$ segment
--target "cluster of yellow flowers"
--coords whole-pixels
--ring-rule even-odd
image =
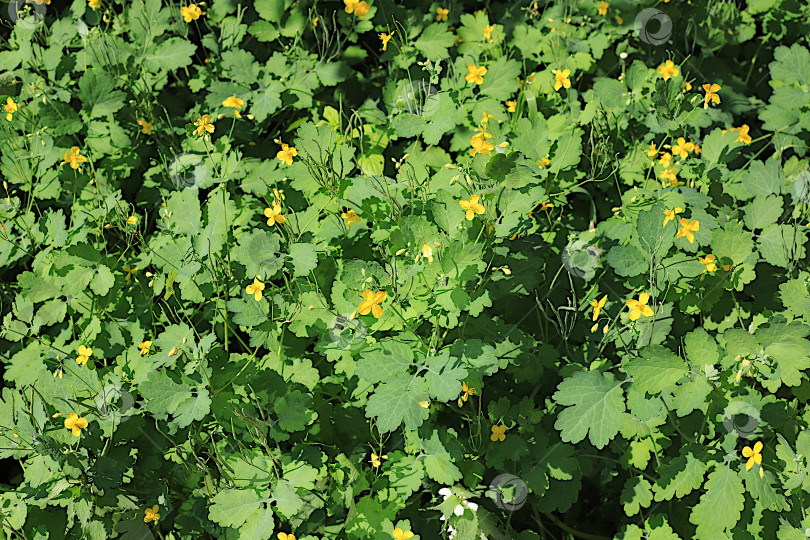
[[[690,220],[686,218],[679,219],[680,227],[677,233],[676,238],[686,237],[690,244],[694,242],[694,232],[699,231],[699,220]],[[664,216],[663,226],[667,225],[669,221],[674,221],[679,213],[680,213],[684,210],[679,207],[672,209],[664,209],[665,218]]]
[[[486,131],[486,120],[476,128],[476,134],[469,140],[472,148],[469,152],[472,157],[480,153],[488,156],[491,155],[491,151],[496,147],[487,140],[495,137]]]
[[[665,145],[665,148],[670,148],[672,153],[661,150],[658,162],[664,170],[658,173],[658,177],[664,180],[664,187],[668,186],[673,188],[685,184],[677,179],[677,175],[678,169],[671,167],[673,156],[680,157],[682,160],[687,158],[689,153],[700,155],[702,150],[699,144],[686,141],[683,137],[679,137],[674,145],[671,146]],[[659,151],[655,143],[650,143],[649,149],[644,151],[650,159],[654,159],[658,157]]]
[[[349,14],[353,14],[359,18],[363,18],[369,12],[370,6],[366,1],[350,0],[344,0],[345,8],[345,12]]]
[[[11,97],[7,97],[7,101],[4,105],[4,109],[6,112],[6,120],[10,122],[13,117],[13,113],[18,112],[18,106]]]

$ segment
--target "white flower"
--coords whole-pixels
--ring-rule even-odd
[[[452,491],[449,488],[445,487],[441,489],[440,489],[438,493],[443,496],[444,500],[445,500],[450,496],[452,495]]]

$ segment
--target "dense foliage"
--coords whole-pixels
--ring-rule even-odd
[[[359,539],[803,539],[810,526],[810,377],[810,273],[807,268],[810,221],[810,4],[794,0],[693,1],[576,0],[515,2],[352,0],[218,0],[197,4],[139,0],[12,0],[0,49],[0,177],[0,246],[2,530],[7,539]]]

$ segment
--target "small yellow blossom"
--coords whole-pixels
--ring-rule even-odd
[[[470,64],[467,66],[468,70],[468,74],[465,75],[465,79],[467,83],[474,83],[480,85],[483,83],[483,77],[487,72],[487,68],[484,66],[477,66],[474,64]]]
[[[181,7],[180,11],[186,23],[189,23],[193,20],[197,20],[201,16],[202,12],[199,6],[193,3],[188,6]]]
[[[546,201],[547,200],[542,200],[541,203],[540,209],[543,210],[547,210],[554,207],[554,205],[553,204]]]
[[[506,427],[503,425],[493,425],[491,428],[492,433],[490,437],[492,442],[499,441],[505,441],[505,435]]]
[[[267,221],[267,226],[273,226],[277,223],[281,224],[285,222],[286,218],[281,214],[282,209],[280,204],[274,204],[272,209],[268,207],[264,211],[264,216],[268,218]]]
[[[160,506],[155,505],[151,508],[145,509],[145,513],[144,522],[147,523],[152,522],[156,522],[160,519],[160,515],[158,511]]]
[[[428,409],[430,404],[429,401],[425,400],[427,401],[422,401],[418,402],[419,406],[424,409]]]
[[[752,139],[748,132],[750,128],[747,124],[743,124],[738,130],[738,137],[735,142],[742,142],[745,144],[751,143]]]
[[[81,434],[81,430],[88,427],[88,421],[83,417],[79,417],[77,413],[71,412],[68,417],[64,422],[64,427],[72,431],[72,433],[75,437],[79,437]]]
[[[687,153],[693,151],[695,147],[693,143],[684,141],[686,140],[682,137],[679,137],[676,144],[672,147],[672,154],[677,155],[683,159],[687,158]]]
[[[136,122],[138,122],[139,126],[141,126],[141,132],[146,135],[150,135],[152,131],[153,124],[152,123],[142,119],[140,119]]]
[[[429,264],[434,262],[433,251],[432,247],[428,243],[424,243],[421,250],[421,253],[418,254],[415,259],[415,262],[418,262],[420,258],[428,259]]]
[[[139,343],[138,346],[140,350],[140,355],[143,356],[149,353],[149,351],[152,345],[152,341],[146,341]]]
[[[516,110],[516,101],[506,101],[507,111],[510,112],[515,112]]]
[[[699,224],[698,220],[694,220],[690,222],[687,218],[681,218],[680,221],[681,226],[677,234],[676,238],[686,237],[690,244],[694,242],[694,232],[699,230]]]
[[[666,62],[657,68],[657,72],[661,75],[665,81],[670,79],[672,77],[677,77],[679,74],[679,70],[674,64],[673,60],[667,60]]]
[[[476,394],[476,389],[468,387],[467,383],[463,381],[462,387],[462,391],[460,396],[458,400],[458,407],[462,407],[464,403],[468,401],[469,396]]]
[[[716,105],[721,102],[720,98],[717,92],[721,91],[721,86],[717,84],[703,84],[702,87],[706,93],[704,101],[704,109],[708,108],[710,102]]]
[[[76,360],[77,364],[81,365],[85,365],[93,353],[92,349],[81,344],[78,349],[78,356]]]
[[[200,118],[195,120],[194,125],[197,126],[195,131],[199,137],[206,135],[206,133],[214,133],[214,126],[212,122],[211,116],[209,114],[205,114]]]
[[[547,156],[537,161],[536,162],[540,169],[542,169],[546,166],[550,165],[550,154],[547,154]]]
[[[437,15],[436,20],[439,21],[448,21],[448,19],[449,9],[438,7],[437,10]]]
[[[411,538],[415,535],[411,530],[405,531],[398,527],[393,530],[392,535],[395,540],[406,540]]]
[[[590,305],[593,307],[593,311],[592,320],[597,321],[599,315],[601,310],[605,305],[607,298],[606,293],[600,301],[595,299],[590,301]]]
[[[341,218],[345,220],[347,227],[351,227],[355,223],[359,222],[360,220],[356,215],[355,210],[348,210],[350,211],[341,213]]]
[[[552,70],[552,72],[555,76],[555,80],[554,87],[555,91],[559,91],[563,87],[567,89],[571,87],[570,79],[569,78],[571,71],[568,69],[564,69],[562,70]]]
[[[717,260],[713,254],[709,254],[705,257],[698,257],[699,261],[707,268],[704,270],[704,274],[707,270],[709,272],[713,272],[717,270],[717,266],[715,262]]]
[[[683,182],[678,181],[677,176],[677,169],[667,169],[657,175],[663,179],[668,181],[671,187],[676,187],[679,185],[684,185]]]
[[[132,277],[138,270],[138,268],[131,268],[128,264],[123,266],[123,271],[126,272],[125,279],[125,280],[128,284],[129,282]]]
[[[671,164],[672,155],[670,153],[666,152],[661,155],[661,156],[659,160],[659,164],[665,168],[669,168]]]
[[[648,155],[649,158],[653,159],[657,156],[658,152],[655,143],[650,143],[649,148],[649,150],[645,150],[644,152]]]
[[[383,315],[383,310],[380,304],[386,300],[388,294],[384,291],[379,291],[375,293],[367,289],[363,291],[362,296],[363,300],[358,307],[358,311],[360,315],[367,315],[370,311],[375,318],[379,318]]]
[[[648,316],[652,316],[655,314],[647,304],[650,298],[649,294],[645,292],[640,294],[638,300],[634,299],[627,300],[626,303],[627,307],[631,309],[629,316],[630,320],[633,321],[637,320],[641,315]]]
[[[483,131],[481,133],[477,133],[469,140],[472,147],[469,153],[472,157],[479,153],[486,155],[491,155],[491,151],[495,148],[493,144],[485,139],[494,137],[490,134]]]
[[[742,451],[743,457],[749,458],[746,464],[746,470],[750,470],[754,464],[760,465],[760,469],[759,473],[761,477],[764,477],[764,471],[761,466],[762,460],[762,456],[761,452],[763,448],[763,444],[761,441],[757,441],[754,445],[753,450],[751,447],[745,446]]]
[[[298,153],[295,147],[292,147],[283,142],[281,150],[277,153],[276,157],[285,164],[289,166],[293,164],[293,158],[298,155]]]
[[[664,209],[665,217],[663,224],[665,227],[669,221],[674,221],[676,218],[676,214],[677,214],[683,211],[683,209],[677,206],[674,210]]]
[[[353,0],[344,0],[345,8],[344,8],[346,13],[353,14],[360,18],[362,18],[366,15],[370,8],[370,6],[367,2],[363,1]]]
[[[277,534],[277,540],[296,540],[296,539],[295,535],[291,533],[288,534],[286,533],[281,532]]]
[[[131,217],[127,218],[126,223],[130,225],[134,225],[137,224],[138,218],[137,216],[129,216]]]
[[[249,294],[253,295],[256,301],[260,301],[262,297],[262,292],[265,288],[265,284],[260,281],[260,276],[257,275],[254,280],[253,284],[247,286],[245,291]]]
[[[491,35],[494,28],[492,25],[488,25],[484,28],[483,33],[484,39],[488,40],[492,39]]]
[[[222,101],[222,106],[235,109],[235,114],[236,118],[241,118],[240,110],[244,105],[244,100],[238,98],[234,95],[229,97]]]
[[[375,468],[379,468],[381,465],[381,460],[385,460],[387,459],[387,455],[378,456],[374,453],[372,451],[371,455],[370,462]]]
[[[386,33],[382,33],[378,34],[379,38],[382,42],[382,51],[386,51],[388,43],[392,38],[392,37],[394,33],[393,30],[390,34]]]
[[[100,4],[100,0],[88,0],[88,6],[92,9],[98,9],[101,7]]]
[[[606,15],[608,10],[609,6],[608,2],[602,0],[599,2],[598,11],[599,15]]]
[[[7,121],[11,121],[14,113],[18,111],[18,105],[13,101],[11,97],[7,97],[7,100],[3,107],[7,114],[6,119]]]
[[[484,214],[485,210],[484,206],[478,202],[481,196],[477,195],[472,195],[469,200],[460,200],[459,203],[462,209],[466,211],[465,216],[467,220],[473,220],[476,214]]]
[[[64,164],[70,164],[71,168],[78,169],[81,163],[87,162],[87,157],[80,155],[80,150],[78,146],[72,146],[70,152],[64,154]]]

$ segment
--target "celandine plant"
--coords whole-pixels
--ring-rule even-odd
[[[0,53],[0,252],[1,290],[0,521],[5,538],[310,540],[701,539],[805,538],[810,528],[810,414],[810,273],[807,268],[810,191],[810,6],[786,0],[752,2],[585,0],[503,2],[356,0],[215,0],[204,3],[21,0],[9,2]]]

